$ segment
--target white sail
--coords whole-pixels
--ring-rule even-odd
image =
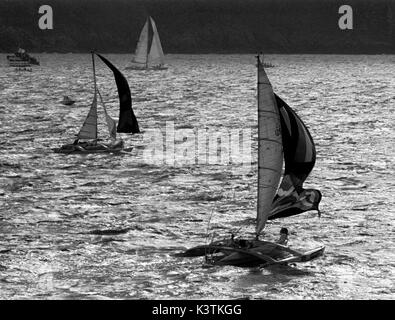
[[[80,130],[77,136],[78,136],[79,139],[97,139],[97,100],[96,91],[94,97],[94,98],[89,112],[85,120],[83,125]]]
[[[116,140],[116,121],[109,116],[104,105],[103,103],[103,105],[105,113],[106,121],[109,133],[111,139]]]
[[[101,95],[99,91],[98,92],[104,111],[109,134],[111,139],[116,140],[116,121],[108,114],[103,100]]]
[[[283,157],[281,130],[281,126],[279,113],[271,84],[263,67],[262,63],[258,58],[258,151],[258,189],[257,218],[256,233],[258,236],[265,226],[267,220],[272,206],[272,202],[277,190],[280,181]]]
[[[150,17],[153,33],[152,42],[150,50],[148,57],[148,66],[150,67],[163,65],[164,63],[164,55],[160,40],[158,31],[155,23],[153,19]]]
[[[141,32],[137,45],[134,58],[133,61],[134,63],[146,65],[147,63],[148,42],[149,36],[149,21],[148,18]]]

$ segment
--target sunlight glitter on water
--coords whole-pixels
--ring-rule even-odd
[[[392,56],[276,55],[268,57],[277,67],[266,70],[274,89],[301,117],[309,128],[317,146],[317,164],[305,185],[322,190],[322,218],[313,212],[269,223],[266,237],[274,239],[283,225],[291,231],[291,246],[302,248],[322,243],[327,247],[323,258],[283,269],[252,270],[229,267],[204,268],[202,258],[186,260],[172,256],[178,251],[206,242],[208,220],[211,216],[210,233],[227,236],[233,231],[248,235],[253,233],[256,202],[256,75],[254,55],[167,55],[169,69],[161,72],[123,71],[130,57],[126,55],[108,55],[109,59],[124,72],[130,84],[134,109],[143,131],[143,135],[125,136],[126,144],[135,148],[129,153],[113,156],[104,155],[64,156],[52,153],[52,148],[71,141],[82,124],[93,95],[90,55],[41,54],[41,67],[30,73],[16,72],[3,65],[0,87],[0,136],[1,140],[0,179],[0,298],[62,298],[66,299],[139,298],[211,299],[220,298],[289,299],[359,299],[394,298],[394,201],[392,195],[394,167],[394,135],[395,69]],[[176,129],[251,130],[251,167],[244,170],[236,163],[175,165],[148,163],[144,155],[148,140],[144,133],[151,129],[164,130],[170,120]],[[117,119],[117,93],[111,73],[98,63],[98,85],[111,115]],[[75,105],[67,107],[60,104],[63,94],[78,100]],[[94,230],[123,231],[106,234],[94,234]]]

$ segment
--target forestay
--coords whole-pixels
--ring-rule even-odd
[[[141,65],[146,66],[147,62],[148,45],[149,33],[149,20],[147,19],[145,24],[140,35],[137,45],[133,62]]]

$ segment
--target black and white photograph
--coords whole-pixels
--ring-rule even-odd
[[[395,0],[0,0],[0,300],[150,300],[146,313],[158,319],[165,316],[213,319],[218,315],[240,316],[252,313],[242,301],[305,300],[395,300],[395,199],[394,194],[395,142]],[[181,301],[198,303],[183,307]]]

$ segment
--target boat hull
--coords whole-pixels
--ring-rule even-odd
[[[130,70],[147,71],[157,71],[166,70],[169,68],[167,67],[153,67],[149,68],[141,67],[129,66],[124,69],[126,70]]]
[[[117,153],[121,152],[124,148],[120,146],[115,146],[113,147],[102,144],[100,144],[93,146],[82,147],[82,146],[70,144],[66,144],[68,145],[63,145],[62,147],[53,149],[54,153],[67,154],[83,154],[104,153]]]
[[[64,106],[65,105],[69,106],[74,104],[76,102],[74,101],[63,101],[61,102]]]
[[[245,241],[246,246],[242,246],[230,243],[230,241],[214,242],[213,244],[194,247],[178,255],[184,257],[189,257],[206,256],[207,262],[213,265],[228,265],[242,267],[253,267],[275,265],[284,265],[289,263],[306,262],[317,258],[323,255],[325,247],[321,246],[308,251],[300,252],[279,244],[273,242],[252,240],[254,241]]]

